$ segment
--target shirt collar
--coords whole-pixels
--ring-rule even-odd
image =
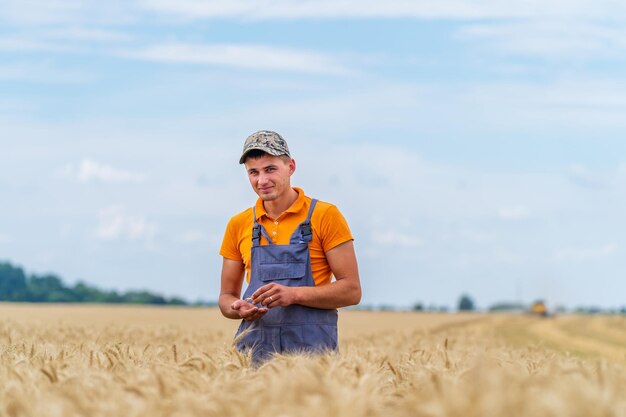
[[[291,187],[298,192],[298,196],[294,203],[284,212],[289,213],[297,213],[303,209],[305,202],[305,196],[304,192],[301,188],[295,187]],[[258,221],[262,217],[268,215],[264,207],[262,198],[258,198],[255,207],[256,215]]]

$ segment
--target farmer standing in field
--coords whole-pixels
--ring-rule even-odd
[[[290,178],[297,166],[289,151],[286,141],[277,133],[270,131],[259,131],[246,138],[239,163],[245,165],[251,186],[259,198],[254,206],[232,217],[227,226],[220,252],[223,260],[219,306],[224,317],[242,320],[238,333],[237,349],[244,351],[252,350],[254,363],[258,363],[270,358],[273,353],[303,352],[319,352],[337,350],[337,308],[358,304],[361,297],[361,288],[352,235],[345,219],[335,206],[306,196],[302,189],[290,186]],[[249,285],[241,298],[241,293],[244,274]]]

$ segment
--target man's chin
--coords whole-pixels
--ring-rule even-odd
[[[258,193],[259,197],[264,201],[272,201],[276,199],[277,197],[276,195],[272,193],[270,194],[266,194]]]

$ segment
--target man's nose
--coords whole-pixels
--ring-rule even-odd
[[[259,184],[264,184],[268,182],[269,180],[268,176],[262,173],[260,173],[258,179]]]

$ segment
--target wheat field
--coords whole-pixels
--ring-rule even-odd
[[[626,318],[622,316],[565,316],[543,319],[521,315],[439,314],[349,311],[340,312],[340,353],[322,356],[281,356],[254,370],[248,358],[239,354],[230,346],[237,323],[221,317],[217,310],[205,308],[0,304],[0,416],[230,416],[245,417],[318,416],[626,416]]]

